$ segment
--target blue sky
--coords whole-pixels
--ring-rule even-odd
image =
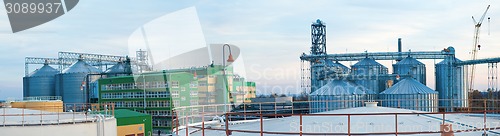
[[[500,39],[496,38],[500,33],[500,2],[491,0],[468,1],[462,0],[442,0],[432,1],[410,0],[347,0],[343,1],[323,0],[300,1],[296,0],[216,0],[178,1],[154,0],[149,1],[125,0],[87,0],[79,2],[77,6],[66,14],[52,21],[29,30],[13,34],[4,8],[0,8],[0,60],[1,64],[0,99],[12,97],[18,98],[22,97],[22,78],[24,74],[24,56],[57,57],[57,51],[65,51],[123,55],[127,55],[129,51],[127,47],[129,36],[140,26],[163,15],[187,8],[195,7],[206,43],[229,43],[239,46],[245,57],[246,74],[248,79],[256,81],[261,92],[296,93],[299,80],[300,62],[298,58],[301,53],[310,51],[310,23],[318,18],[327,23],[327,49],[328,53],[361,52],[367,50],[371,52],[396,51],[397,37],[403,38],[404,50],[440,50],[451,45],[456,48],[458,58],[465,60],[469,58],[469,51],[472,45],[473,27],[471,16],[480,17],[487,5],[491,5],[488,16],[492,17],[488,34],[488,23],[486,19],[482,27],[481,40],[482,49],[477,57],[481,58],[498,56]],[[478,69],[476,86],[480,89],[487,88],[487,67],[481,64]],[[429,87],[434,88],[434,60],[425,60],[428,69],[427,82]],[[391,69],[391,61],[380,61]],[[346,61],[345,65],[355,64]],[[184,30],[179,25],[179,31]]]

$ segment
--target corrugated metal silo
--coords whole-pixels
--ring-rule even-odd
[[[380,93],[379,96],[381,100],[381,105],[385,107],[393,107],[406,109],[426,111],[433,112],[437,112],[438,100],[438,92],[435,91],[424,85],[418,81],[412,78],[405,78],[400,81],[393,86]]]
[[[324,75],[325,65],[325,61],[323,60],[318,60],[318,62],[312,64],[311,67],[311,93],[312,93],[324,85],[325,85],[327,80],[325,80],[326,75]]]
[[[59,73],[59,71],[53,68],[47,64],[43,64],[45,65],[39,69],[35,70],[34,72],[23,78],[23,96],[25,97],[46,96],[54,96],[55,94],[55,75]]]
[[[111,67],[105,71],[107,77],[123,76],[130,75],[132,74],[132,70],[131,68],[130,61],[127,56],[127,60],[122,62],[119,62],[115,65]]]
[[[467,66],[454,66],[454,63],[461,62],[459,59],[452,57],[445,59],[439,63],[435,64],[436,72],[436,91],[439,92],[439,100],[440,98],[439,104],[440,108],[444,108],[447,111],[451,111],[458,108],[464,108],[469,106],[467,101],[468,97],[467,88]]]
[[[361,60],[355,64],[351,66],[351,70],[352,74],[358,77],[355,82],[360,85],[364,86],[370,90],[372,90],[376,93],[380,93],[381,91],[385,90],[386,84],[385,78],[378,77],[380,76],[378,75],[383,75],[388,73],[388,71],[387,67],[386,67],[381,64],[370,58],[366,58]]]
[[[333,110],[340,109],[356,107],[362,107],[365,101],[373,101],[376,94],[366,88],[355,83],[350,81],[344,80],[332,80],[327,84],[314,92],[310,94],[309,99],[311,102],[310,108],[310,112],[313,113]]]
[[[426,83],[426,69],[425,64],[409,56],[404,59],[400,61],[393,65],[394,74],[406,75],[410,75],[414,78],[421,83],[425,85]]]
[[[325,69],[325,73],[327,76],[329,81],[330,80],[338,80],[342,79],[343,75],[345,75],[349,73],[350,69],[346,66],[338,62],[339,61],[334,62],[331,60],[325,60],[326,65]]]
[[[74,103],[86,103],[88,99],[88,93],[82,86],[85,82],[88,74],[96,74],[101,72],[100,70],[87,64],[83,60],[79,59],[78,61],[62,71],[62,73],[56,75],[56,96],[62,96],[63,101],[65,104]],[[90,79],[87,81],[91,82],[97,79],[98,76],[89,76]]]

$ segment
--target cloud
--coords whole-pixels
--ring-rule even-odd
[[[160,16],[195,5],[206,43],[230,43],[238,46],[245,55],[245,65],[249,66],[257,64],[264,68],[291,70],[299,71],[299,55],[303,52],[309,52],[310,44],[310,23],[319,18],[327,23],[327,49],[329,53],[355,52],[372,51],[395,51],[397,37],[403,37],[404,50],[412,49],[412,51],[427,50],[439,50],[448,46],[455,46],[459,59],[469,59],[468,53],[472,45],[473,25],[470,16],[480,16],[488,4],[492,5],[488,15],[492,18],[490,26],[490,36],[487,35],[487,30],[486,20],[482,27],[481,40],[482,49],[477,57],[481,58],[497,56],[500,30],[500,18],[500,1],[483,1],[445,0],[429,2],[423,2],[416,0],[401,1],[397,0],[383,0],[363,1],[359,0],[343,1],[320,0],[308,1],[290,1],[286,0],[270,1],[266,0],[244,1],[225,0],[219,1],[207,0],[181,1],[170,1],[156,0],[149,2],[140,2],[132,0],[108,1],[94,0],[82,1],[70,12],[48,23],[18,34],[11,34],[6,14],[0,14],[0,48],[0,59],[4,71],[0,76],[10,78],[0,79],[0,84],[9,84],[9,89],[3,89],[10,96],[21,96],[22,84],[21,78],[24,74],[24,56],[56,57],[58,51],[70,51],[122,55],[127,55],[128,36],[142,25]],[[258,83],[270,86],[294,86],[298,79],[290,78],[282,80],[265,80],[257,79],[247,70],[248,78],[254,78]],[[480,89],[484,89],[486,67],[482,64],[478,69],[477,84]],[[433,69],[433,61],[426,61],[427,69]],[[433,72],[428,72],[427,78],[433,78]],[[391,61],[383,63],[390,68]],[[179,27],[179,32],[184,29]],[[5,99],[3,94],[0,99]]]

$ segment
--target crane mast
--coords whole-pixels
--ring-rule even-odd
[[[471,54],[471,60],[476,60],[477,58],[477,52],[479,48],[480,50],[479,40],[480,28],[487,12],[490,6],[489,4],[485,11],[481,17],[478,21],[475,20],[473,16],[472,17],[473,20],[475,24],[474,36],[474,40],[472,49]],[[475,69],[475,65],[471,65],[469,71],[469,77],[470,75],[469,82],[469,91],[472,92],[474,88],[474,83]]]

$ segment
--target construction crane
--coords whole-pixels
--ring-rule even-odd
[[[475,26],[474,37],[474,41],[471,53],[471,60],[476,60],[477,58],[477,51],[481,49],[479,48],[482,47],[478,44],[479,40],[480,28],[488,10],[490,6],[489,4],[481,17],[477,22],[473,16],[472,16]],[[471,65],[469,71],[470,75],[469,88],[468,90],[471,92],[473,91],[474,85],[475,67],[475,65]]]

